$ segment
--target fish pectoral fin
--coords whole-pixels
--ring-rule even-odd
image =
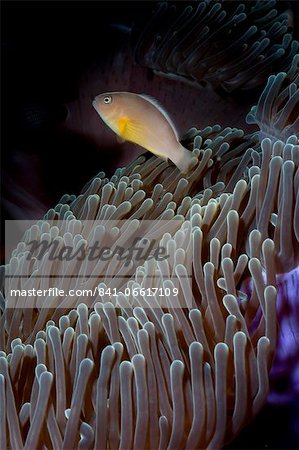
[[[138,121],[137,120],[133,120],[127,117],[120,117],[118,121],[118,133],[119,135],[122,139],[131,141],[143,146],[146,147],[144,144],[145,130],[144,126]]]
[[[126,133],[127,128],[127,124],[129,120],[129,118],[127,117],[120,117],[118,120],[118,131],[120,139],[124,139],[124,137]]]
[[[165,153],[161,153],[151,146],[151,142],[148,141],[148,133],[146,127],[146,125],[142,123],[138,120],[131,119],[127,117],[120,117],[118,121],[118,140],[123,141],[130,141],[135,143],[141,146],[150,151],[158,157],[165,161],[169,160]]]

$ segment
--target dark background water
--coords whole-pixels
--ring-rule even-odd
[[[63,2],[59,1],[45,2],[41,1],[27,2],[4,1],[2,5],[2,145],[3,154],[2,166],[5,171],[3,197],[19,207],[26,194],[32,195],[38,202],[28,213],[28,219],[35,213],[39,216],[41,208],[55,204],[64,192],[79,192],[83,185],[102,168],[111,172],[116,161],[106,151],[104,156],[99,150],[99,144],[89,137],[88,132],[82,134],[79,123],[76,129],[70,131],[64,126],[68,113],[67,104],[79,99],[80,82],[84,73],[94,66],[102,67],[115,52],[123,37],[109,26],[110,22],[121,23],[127,20],[136,13],[136,8],[124,2]],[[6,216],[14,218],[17,213],[6,201],[4,205]],[[12,191],[17,191],[22,199],[12,198]],[[101,77],[103,70],[98,73]]]
[[[165,105],[183,131],[194,125],[202,128],[209,124],[220,123],[224,126],[241,126],[249,131],[244,122],[244,116],[259,95],[260,90],[238,98],[215,94],[206,88],[193,94],[198,98],[197,104],[190,105],[191,88],[180,83],[158,78],[145,69],[141,69],[133,64],[130,51],[130,38],[126,30],[150,14],[153,2],[127,2],[33,1],[2,1],[1,6],[2,37],[1,42],[2,65],[1,74],[1,129],[2,147],[1,178],[2,190],[1,201],[2,219],[29,219],[38,218],[66,192],[78,194],[83,185],[100,170],[105,170],[110,176],[119,164],[123,165],[135,155],[143,151],[128,145],[122,146],[116,143],[115,138],[102,124],[91,106],[92,99],[96,94],[108,90],[127,90],[150,93],[158,98]],[[285,405],[267,405],[258,417],[229,447],[236,449],[254,448],[285,449],[298,448],[299,430],[298,408],[299,398]],[[295,12],[295,25],[298,21],[298,2],[283,2],[292,6]],[[298,26],[295,32],[298,37]]]

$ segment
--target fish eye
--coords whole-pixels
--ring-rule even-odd
[[[106,104],[110,104],[112,101],[112,97],[108,95],[104,97],[104,103]]]

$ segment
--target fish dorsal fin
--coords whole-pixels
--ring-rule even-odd
[[[141,97],[148,101],[152,104],[162,113],[169,123],[173,130],[177,139],[178,139],[178,133],[176,127],[174,123],[167,112],[161,104],[154,98],[146,94],[139,94]]]

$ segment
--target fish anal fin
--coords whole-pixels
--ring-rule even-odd
[[[164,161],[168,161],[168,157],[161,153],[158,153],[156,150],[155,148],[155,150],[151,149],[149,149],[154,155],[158,157]]]

